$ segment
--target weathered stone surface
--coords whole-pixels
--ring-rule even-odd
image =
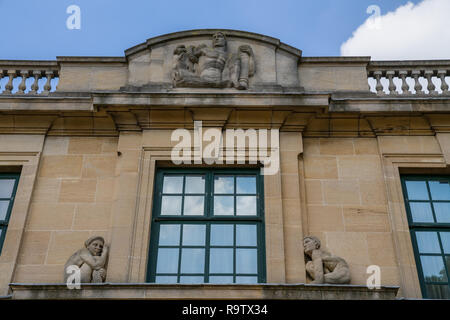
[[[278,300],[283,299],[306,300],[324,300],[328,299],[349,300],[373,300],[378,299],[387,300],[394,299],[399,288],[384,286],[379,289],[370,290],[366,286],[346,285],[331,285],[293,284],[289,285],[277,284],[237,285],[212,285],[204,284],[190,285],[117,283],[91,284],[85,284],[81,286],[81,290],[68,290],[65,284],[38,284],[12,283],[10,286],[12,290],[13,299],[102,299],[220,299],[269,299]]]
[[[171,82],[175,79],[175,86],[222,88],[232,86],[236,88],[260,90],[266,88],[299,87],[297,66],[301,55],[301,51],[288,46],[273,38],[252,33],[232,30],[216,30],[211,29],[179,32],[150,39],[145,43],[134,47],[126,51],[131,71],[128,81],[129,86],[141,87],[146,85],[166,88],[170,87]],[[206,60],[212,62],[220,60],[210,60],[214,55],[223,56],[223,61],[217,64],[221,70],[220,74],[224,71],[228,74],[218,78],[212,75],[214,69],[204,68]],[[211,49],[204,43],[212,38],[215,37],[221,41],[214,40],[214,44],[220,44],[226,36],[226,51],[233,54],[230,56],[219,54],[217,49]],[[198,61],[198,57],[200,60],[194,73],[194,67]],[[212,73],[208,72],[207,77],[205,71],[209,69]],[[221,47],[217,45],[213,48]]]

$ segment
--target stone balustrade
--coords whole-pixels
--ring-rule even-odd
[[[59,75],[59,67],[56,61],[30,61],[8,60],[0,60],[0,95],[48,95],[50,92],[55,90]]]
[[[379,95],[425,95],[429,96],[450,95],[449,89],[450,77],[450,60],[429,60],[427,61],[374,61],[370,62],[367,68],[369,86],[371,91]]]
[[[450,60],[424,60],[422,61],[370,61],[367,65],[367,77],[370,90],[380,96],[397,95],[418,96],[450,96]],[[125,64],[123,59],[116,58],[111,65],[111,58],[100,57],[95,59],[83,57],[77,60],[60,58],[56,61],[10,60],[0,60],[0,95],[31,96],[44,96],[55,90],[59,80],[63,63],[79,65],[77,79],[82,80],[92,74],[91,64],[102,66],[102,72],[107,64],[114,73],[118,70],[117,63]],[[81,83],[92,83],[91,79],[87,79]],[[342,67],[347,66],[343,60]],[[67,91],[67,85],[62,91]],[[307,76],[304,81],[308,81]]]

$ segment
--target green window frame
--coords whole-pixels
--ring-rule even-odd
[[[423,297],[429,299],[450,299],[450,180],[450,176],[402,175],[401,180],[409,227],[418,271],[421,289]]]
[[[3,245],[6,235],[11,213],[13,206],[18,184],[20,174],[16,173],[0,173],[0,256],[2,251]]]
[[[147,275],[147,282],[158,283],[266,283],[265,254],[263,178],[259,169],[169,169],[158,169],[155,176],[155,183]]]

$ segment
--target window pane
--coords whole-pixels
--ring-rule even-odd
[[[158,235],[155,244],[151,244],[152,248],[151,253],[157,259],[152,264],[153,268],[148,275],[157,283],[213,283],[221,284],[244,283],[257,283],[259,266],[258,248],[259,224],[263,222],[256,218],[258,214],[258,176],[249,171],[231,172],[202,169],[184,173],[177,171],[164,170],[162,185],[156,186],[155,193],[161,217],[154,222],[155,231]]]
[[[233,273],[233,249],[223,248],[210,248],[210,273]]]
[[[257,250],[255,249],[236,249],[236,272],[239,273],[249,273],[256,274],[257,272]]]
[[[252,176],[248,176],[246,177],[237,177],[236,180],[237,189],[237,193],[250,194],[256,194],[256,177]]]
[[[204,269],[205,251],[204,249],[200,249],[182,248],[181,269],[181,273],[204,273]]]
[[[409,200],[428,200],[428,193],[425,181],[406,181],[405,183],[406,185],[408,197]]]
[[[436,232],[416,232],[417,244],[418,244],[419,252],[422,253],[441,253],[441,252]]]
[[[258,283],[258,280],[256,276],[255,277],[247,276],[237,276],[236,279],[236,283],[247,284],[254,284]]]
[[[237,204],[236,202],[237,210],[237,215],[255,215],[257,214],[256,201],[256,196],[237,196]]]
[[[431,208],[430,203],[426,202],[410,202],[410,206],[412,218],[414,222],[434,222],[434,221]]]
[[[440,223],[450,223],[450,203],[433,203],[434,208],[437,222]]]
[[[184,224],[183,227],[183,237],[182,244],[185,246],[204,246],[205,244],[206,225]]]
[[[182,197],[180,196],[163,196],[162,198],[161,211],[161,215],[181,215],[181,209]]]
[[[430,282],[446,282],[447,278],[445,270],[442,256],[421,256],[421,262],[423,270],[425,281]]]
[[[210,276],[209,279],[209,283],[224,284],[229,284],[233,283],[233,276]]]
[[[1,200],[3,201],[0,201],[0,220],[5,220],[8,210],[9,205],[9,201],[5,200]]]
[[[155,283],[169,284],[173,283],[177,283],[177,276],[156,276],[155,281]]]
[[[233,225],[215,224],[211,225],[211,239],[210,241],[212,246],[232,246],[233,244],[233,236],[234,230]]]
[[[183,214],[186,215],[203,215],[204,213],[204,196],[185,196],[184,203],[184,209]]]
[[[429,181],[430,190],[432,199],[435,200],[450,200],[450,186],[448,182],[449,181],[441,181],[443,182],[437,181]]]
[[[186,176],[186,180],[185,193],[205,193],[205,177],[203,176]]]
[[[12,192],[14,187],[15,181],[15,179],[0,179],[0,198],[9,198],[12,196]]]
[[[448,285],[433,285],[427,284],[426,287],[427,293],[427,297],[430,299],[450,299],[450,294]]]
[[[214,196],[214,215],[234,215],[234,197],[232,196]]]
[[[450,254],[450,232],[440,232],[440,235],[443,248],[445,254]]]
[[[186,284],[190,284],[203,283],[204,281],[204,277],[202,276],[181,276],[180,279],[180,283]]]
[[[234,177],[226,176],[215,176],[214,179],[214,191],[216,194],[221,193],[234,193]]]
[[[159,273],[177,273],[178,271],[178,265],[179,249],[175,248],[159,248],[158,251],[157,264],[157,268],[156,272]]]
[[[256,225],[237,225],[236,228],[236,245],[239,246],[256,246],[257,244],[257,234]]]
[[[178,194],[182,193],[183,181],[183,177],[181,176],[166,176],[164,177],[163,186],[163,193],[170,193],[168,194],[178,193]]]
[[[160,226],[159,243],[160,246],[168,245],[171,246],[178,246],[180,241],[180,225],[178,224],[164,224]]]

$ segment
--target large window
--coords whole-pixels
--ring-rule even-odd
[[[403,190],[407,211],[412,240],[415,252],[419,275],[424,298],[441,299],[450,299],[450,286],[449,288],[450,267],[450,177],[420,176],[403,176],[402,179]]]
[[[18,183],[19,174],[9,173],[0,173],[0,255],[2,250],[3,244],[5,238],[10,216],[12,209],[15,195]]]
[[[147,281],[159,283],[261,283],[265,281],[263,185],[259,170],[176,170],[165,169],[158,171],[156,177]]]

